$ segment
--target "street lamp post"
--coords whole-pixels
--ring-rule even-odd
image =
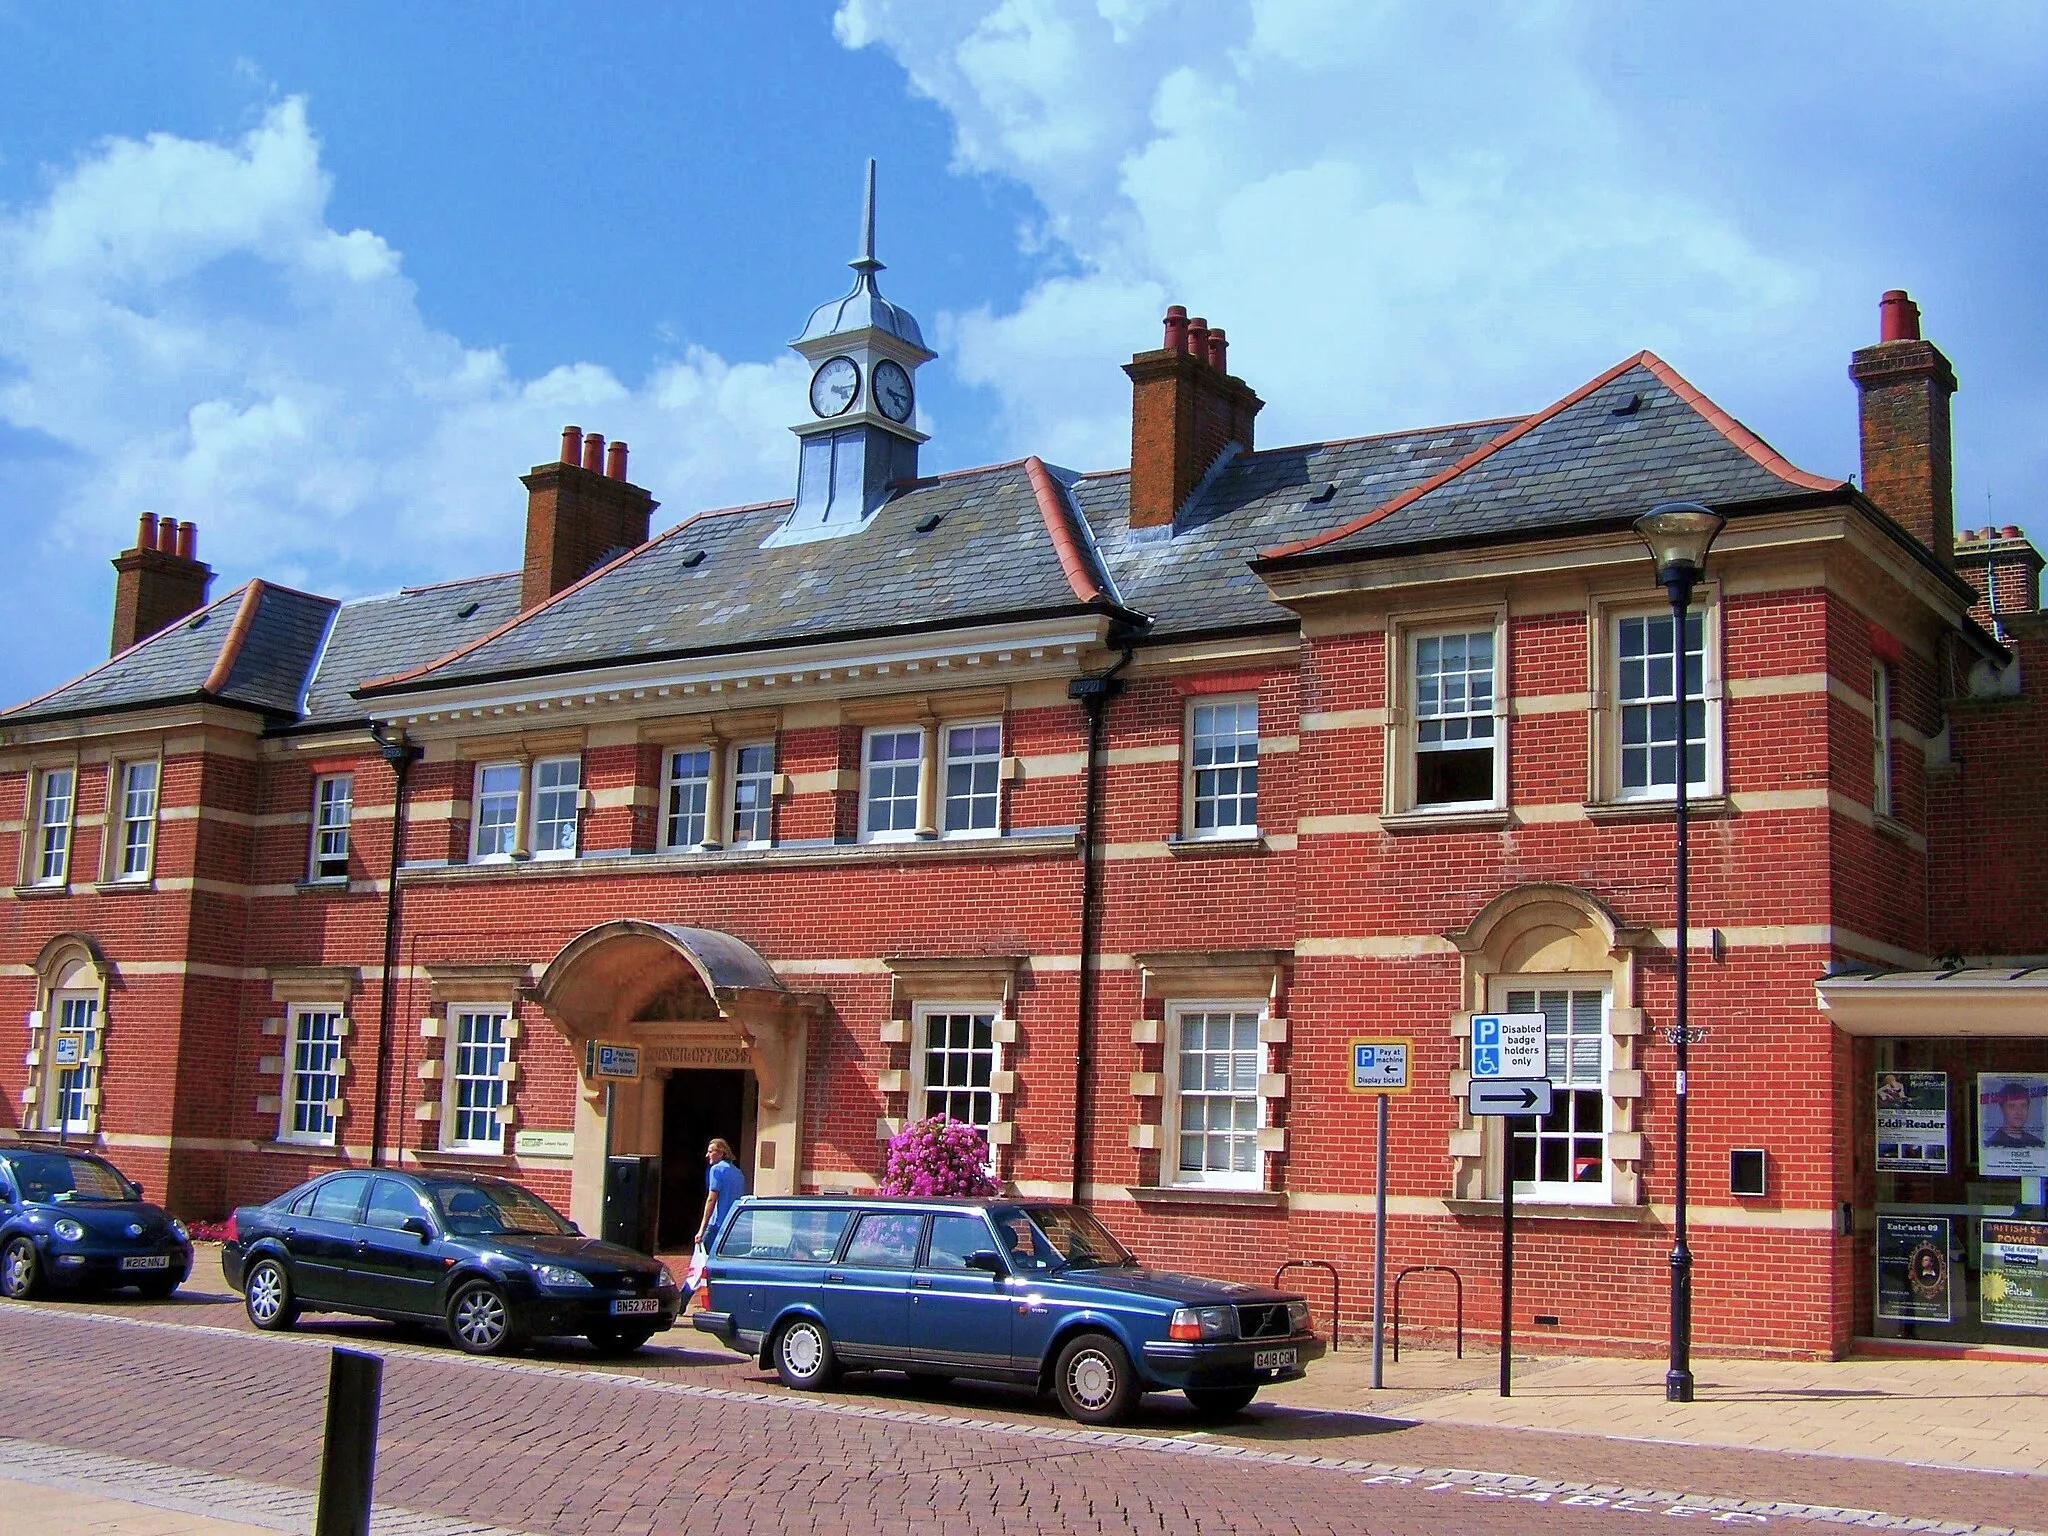
[[[1711,545],[1725,523],[1722,517],[1697,503],[1671,502],[1658,505],[1636,520],[1635,527],[1651,551],[1659,580],[1670,600],[1673,620],[1674,698],[1677,714],[1675,792],[1676,995],[1673,1026],[1668,1035],[1675,1051],[1675,1102],[1674,1245],[1670,1255],[1671,1278],[1669,1360],[1665,1384],[1666,1401],[1691,1402],[1695,1394],[1690,1359],[1692,1298],[1692,1256],[1688,1241],[1687,1171],[1689,1026],[1688,1021],[1688,775],[1689,715],[1685,636],[1687,612]]]

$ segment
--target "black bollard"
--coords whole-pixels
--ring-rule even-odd
[[[337,1348],[332,1351],[327,1413],[314,1536],[369,1536],[376,1443],[381,1393],[382,1359],[376,1355]]]

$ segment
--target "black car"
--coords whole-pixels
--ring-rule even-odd
[[[667,1266],[632,1250],[587,1237],[535,1194],[507,1180],[481,1176],[380,1171],[328,1173],[263,1205],[236,1209],[222,1257],[225,1280],[243,1295],[251,1322],[267,1331],[290,1328],[302,1311],[331,1311],[395,1320],[433,1320],[466,1352],[488,1355],[536,1337],[582,1335],[603,1353],[630,1353],[675,1323],[682,1297]]]
[[[193,1255],[188,1232],[182,1223],[143,1199],[143,1189],[98,1155],[59,1147],[0,1147],[0,1296],[26,1300],[48,1286],[69,1289],[135,1287],[152,1299],[168,1298],[189,1274]]]

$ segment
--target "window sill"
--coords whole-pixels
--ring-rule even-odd
[[[156,888],[153,877],[145,879],[129,879],[95,883],[94,890],[98,895],[117,895],[131,893],[154,893]]]
[[[1170,854],[1176,857],[1264,856],[1272,852],[1271,847],[1262,833],[1254,832],[1243,836],[1173,837],[1166,840],[1166,846]]]
[[[1587,802],[1583,807],[1587,820],[1596,824],[1606,824],[1675,819],[1675,800],[1661,798],[1635,801]],[[1689,818],[1722,819],[1733,815],[1733,810],[1727,795],[1688,796],[1687,807]]]
[[[406,1155],[411,1161],[426,1166],[474,1169],[480,1168],[508,1172],[516,1171],[517,1159],[507,1154],[489,1152],[415,1148],[408,1150]]]
[[[1476,831],[1503,831],[1511,824],[1511,813],[1503,806],[1472,809],[1432,810],[1419,809],[1380,817],[1383,832],[1395,835],[1438,832]]]
[[[1650,1206],[1637,1206],[1548,1203],[1519,1199],[1514,1207],[1517,1223],[1525,1219],[1629,1224],[1636,1225],[1648,1223],[1651,1218]],[[1501,1212],[1501,1202],[1497,1200],[1449,1199],[1444,1203],[1452,1215],[1497,1218]]]
[[[1899,842],[1911,845],[1916,842],[1918,835],[1910,828],[1889,814],[1883,813],[1876,813],[1873,818],[1874,829],[1880,834]]]
[[[63,898],[74,894],[69,882],[62,883],[18,885],[14,889],[14,895],[19,899],[33,900]]]
[[[1068,828],[1045,832],[996,838],[918,840],[914,842],[824,844],[795,847],[625,853],[564,860],[409,866],[400,869],[400,881],[406,884],[459,882],[481,880],[538,880],[624,872],[700,875],[897,862],[1040,857],[1075,852],[1079,834]]]
[[[327,876],[298,881],[295,888],[299,894],[346,893],[350,888],[350,879],[346,876]]]
[[[1192,1207],[1213,1206],[1281,1210],[1288,1209],[1288,1195],[1282,1191],[1196,1186],[1151,1186],[1129,1188],[1132,1199],[1141,1205],[1186,1206]]]

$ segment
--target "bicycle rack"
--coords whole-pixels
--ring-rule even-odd
[[[1392,1323],[1393,1361],[1398,1364],[1400,1356],[1400,1299],[1402,1282],[1411,1275],[1419,1273],[1441,1273],[1449,1275],[1453,1280],[1455,1288],[1455,1321],[1457,1358],[1463,1359],[1463,1290],[1462,1277],[1454,1267],[1426,1264],[1404,1268],[1396,1275],[1393,1290]]]
[[[1332,1289],[1332,1327],[1330,1348],[1333,1352],[1338,1350],[1341,1319],[1341,1278],[1335,1265],[1326,1261],[1310,1259],[1294,1259],[1285,1262],[1276,1270],[1273,1283],[1277,1288],[1281,1278],[1288,1269],[1296,1267],[1315,1268],[1324,1272],[1329,1276]]]

